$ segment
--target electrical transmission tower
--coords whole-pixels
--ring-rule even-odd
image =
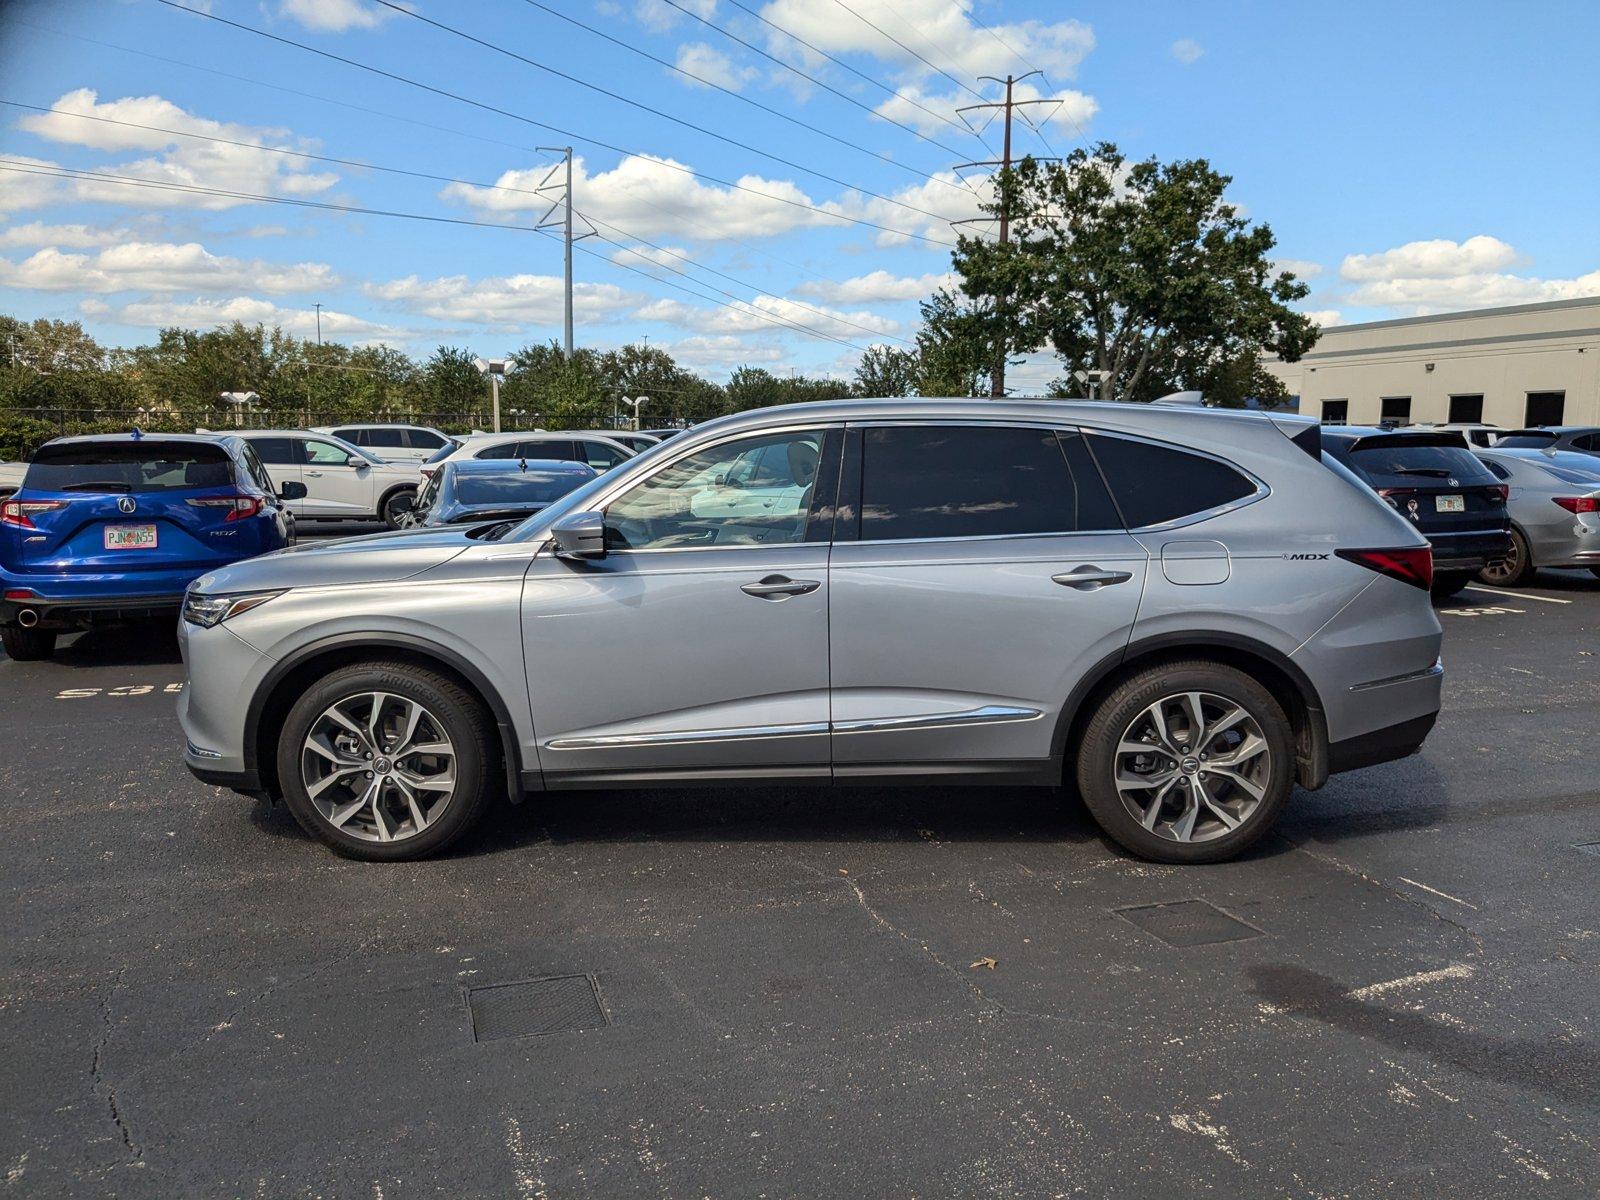
[[[573,242],[594,235],[592,230],[573,238],[573,150],[571,146],[560,147],[536,147],[540,152],[561,153],[564,161],[553,166],[535,190],[541,194],[553,189],[550,180],[564,165],[564,181],[555,185],[560,191],[560,195],[535,225],[536,229],[543,230],[559,226],[563,229],[564,255],[564,359],[570,362],[573,354],[574,330],[573,303]],[[559,220],[550,220],[558,208],[563,210]]]
[[[1005,85],[1005,100],[965,106],[956,110],[960,114],[981,110],[1003,110],[1003,146],[1001,159],[959,164],[958,168],[999,167],[1001,179],[1005,177],[1012,167],[1012,135],[1014,110],[1036,105],[1060,106],[1063,101],[1052,99],[1014,100],[1013,85],[1043,72],[1034,70],[1020,76],[1007,75],[1004,79],[983,75],[979,79]],[[997,328],[1003,331],[997,342],[991,376],[990,398],[1000,399],[1005,395],[1006,345],[1003,334],[1006,297],[1002,295],[997,302]],[[998,220],[998,243],[1008,245],[1010,238],[1010,221],[1008,188],[1001,186],[997,188],[999,198],[998,218],[977,218],[953,224],[965,224]],[[1034,157],[1038,161],[1059,161],[1059,159]]]

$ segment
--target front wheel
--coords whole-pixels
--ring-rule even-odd
[[[411,510],[400,502],[407,500],[415,501],[416,489],[398,488],[384,498],[379,515],[390,530],[403,528],[405,515]]]
[[[288,806],[302,827],[344,856],[375,861],[414,859],[438,854],[475,824],[495,788],[500,753],[492,721],[481,704],[452,677],[405,662],[370,662],[337,669],[310,688],[290,710],[280,734],[277,754],[278,778]]]
[[[1102,701],[1089,722],[1079,747],[1076,773],[1079,792],[1104,832],[1138,856],[1164,863],[1205,863],[1233,858],[1258,840],[1277,820],[1292,788],[1295,765],[1293,732],[1289,721],[1271,692],[1244,672],[1214,662],[1186,661],[1149,668],[1126,680]]]
[[[8,624],[0,627],[0,644],[9,658],[17,662],[46,660],[53,656],[57,637],[57,633]]]

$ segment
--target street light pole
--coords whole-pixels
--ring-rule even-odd
[[[320,301],[313,304],[316,311],[316,329],[317,343],[319,347],[322,345],[322,334],[320,320],[320,316],[323,305]]]
[[[500,398],[500,381],[505,372],[508,360],[504,359],[489,360],[479,357],[474,359],[474,364],[480,372],[488,376],[491,384],[493,432],[497,433],[501,432]]]

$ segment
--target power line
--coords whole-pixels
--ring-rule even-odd
[[[882,112],[759,47],[722,26],[672,0],[662,0],[666,4],[791,73],[880,119],[887,121],[948,153],[958,156],[961,152]],[[901,93],[776,24],[767,17],[737,0],[729,0],[737,7],[803,46],[888,93],[907,102],[965,134],[973,132],[969,128]]]
[[[692,80],[769,114],[835,142],[925,179],[959,190],[958,185],[885,154],[870,149],[693,72],[543,3],[542,0],[524,0],[527,4]]]
[[[177,11],[220,23],[286,45],[513,120],[628,157],[645,159],[655,164],[702,180],[836,220],[936,245],[954,247],[954,242],[885,225],[772,193],[705,173],[672,161],[626,148],[549,124],[466,96],[264,30],[210,13],[186,7],[174,0],[155,1]],[[944,223],[947,219],[930,213],[937,220]]]
[[[301,151],[151,125],[5,99],[0,99],[2,105],[170,135],[344,166],[429,180],[544,197],[536,190],[475,181]]]
[[[375,3],[469,42],[624,104],[787,167],[941,222],[947,219],[929,210],[865,188],[825,172],[720,133],[708,127],[637,100],[474,35],[466,31],[436,20],[389,0],[371,0]],[[172,0],[160,0],[174,7],[183,7]]]
[[[940,67],[853,8],[842,0],[834,0],[835,4],[916,58],[932,70],[941,75],[980,100],[984,99],[983,95],[949,72]]]

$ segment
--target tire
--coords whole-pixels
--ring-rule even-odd
[[[416,493],[416,489],[411,487],[400,487],[394,489],[383,497],[378,515],[389,529],[393,530],[401,528],[401,513],[394,511],[394,503],[398,498],[410,495],[414,500]]]
[[[55,632],[40,630],[36,628],[26,629],[18,625],[0,625],[0,643],[11,660],[19,662],[48,660],[53,656],[57,636]]]
[[[1123,681],[1097,705],[1078,746],[1076,776],[1079,793],[1105,834],[1137,856],[1161,863],[1190,864],[1224,861],[1243,852],[1275,825],[1292,789],[1295,767],[1294,731],[1280,704],[1265,687],[1239,669],[1199,659],[1150,667]],[[1200,696],[1202,722],[1217,726],[1232,717],[1230,706],[1245,715],[1197,744],[1186,740],[1193,730],[1189,696]],[[1237,774],[1251,790],[1220,773],[1219,766],[1202,767],[1198,754],[1213,758],[1219,745],[1224,757],[1238,758]],[[1173,754],[1167,757],[1148,714],[1160,705]],[[1151,735],[1151,753],[1119,753],[1119,746],[1142,742]]]
[[[1511,553],[1498,564],[1489,564],[1477,573],[1478,580],[1492,586],[1510,587],[1522,584],[1535,573],[1536,567],[1531,557],[1531,550],[1526,538],[1520,530],[1515,527],[1511,528]]]
[[[1471,582],[1475,573],[1464,571],[1447,571],[1435,574],[1430,590],[1431,595],[1436,599],[1444,599],[1455,595]]]
[[[336,669],[307,690],[288,713],[279,735],[276,756],[279,782],[288,806],[301,827],[343,856],[370,861],[397,861],[424,858],[440,853],[476,823],[499,785],[501,752],[493,721],[481,703],[451,676],[405,662],[373,661]],[[410,745],[443,748],[445,752],[395,750],[410,713],[408,706],[419,706],[422,715],[411,719]],[[373,697],[380,697],[376,749],[368,732],[352,732],[352,725],[366,731],[372,720]],[[322,749],[309,748],[313,733]],[[448,790],[438,786],[447,777],[453,784]]]

